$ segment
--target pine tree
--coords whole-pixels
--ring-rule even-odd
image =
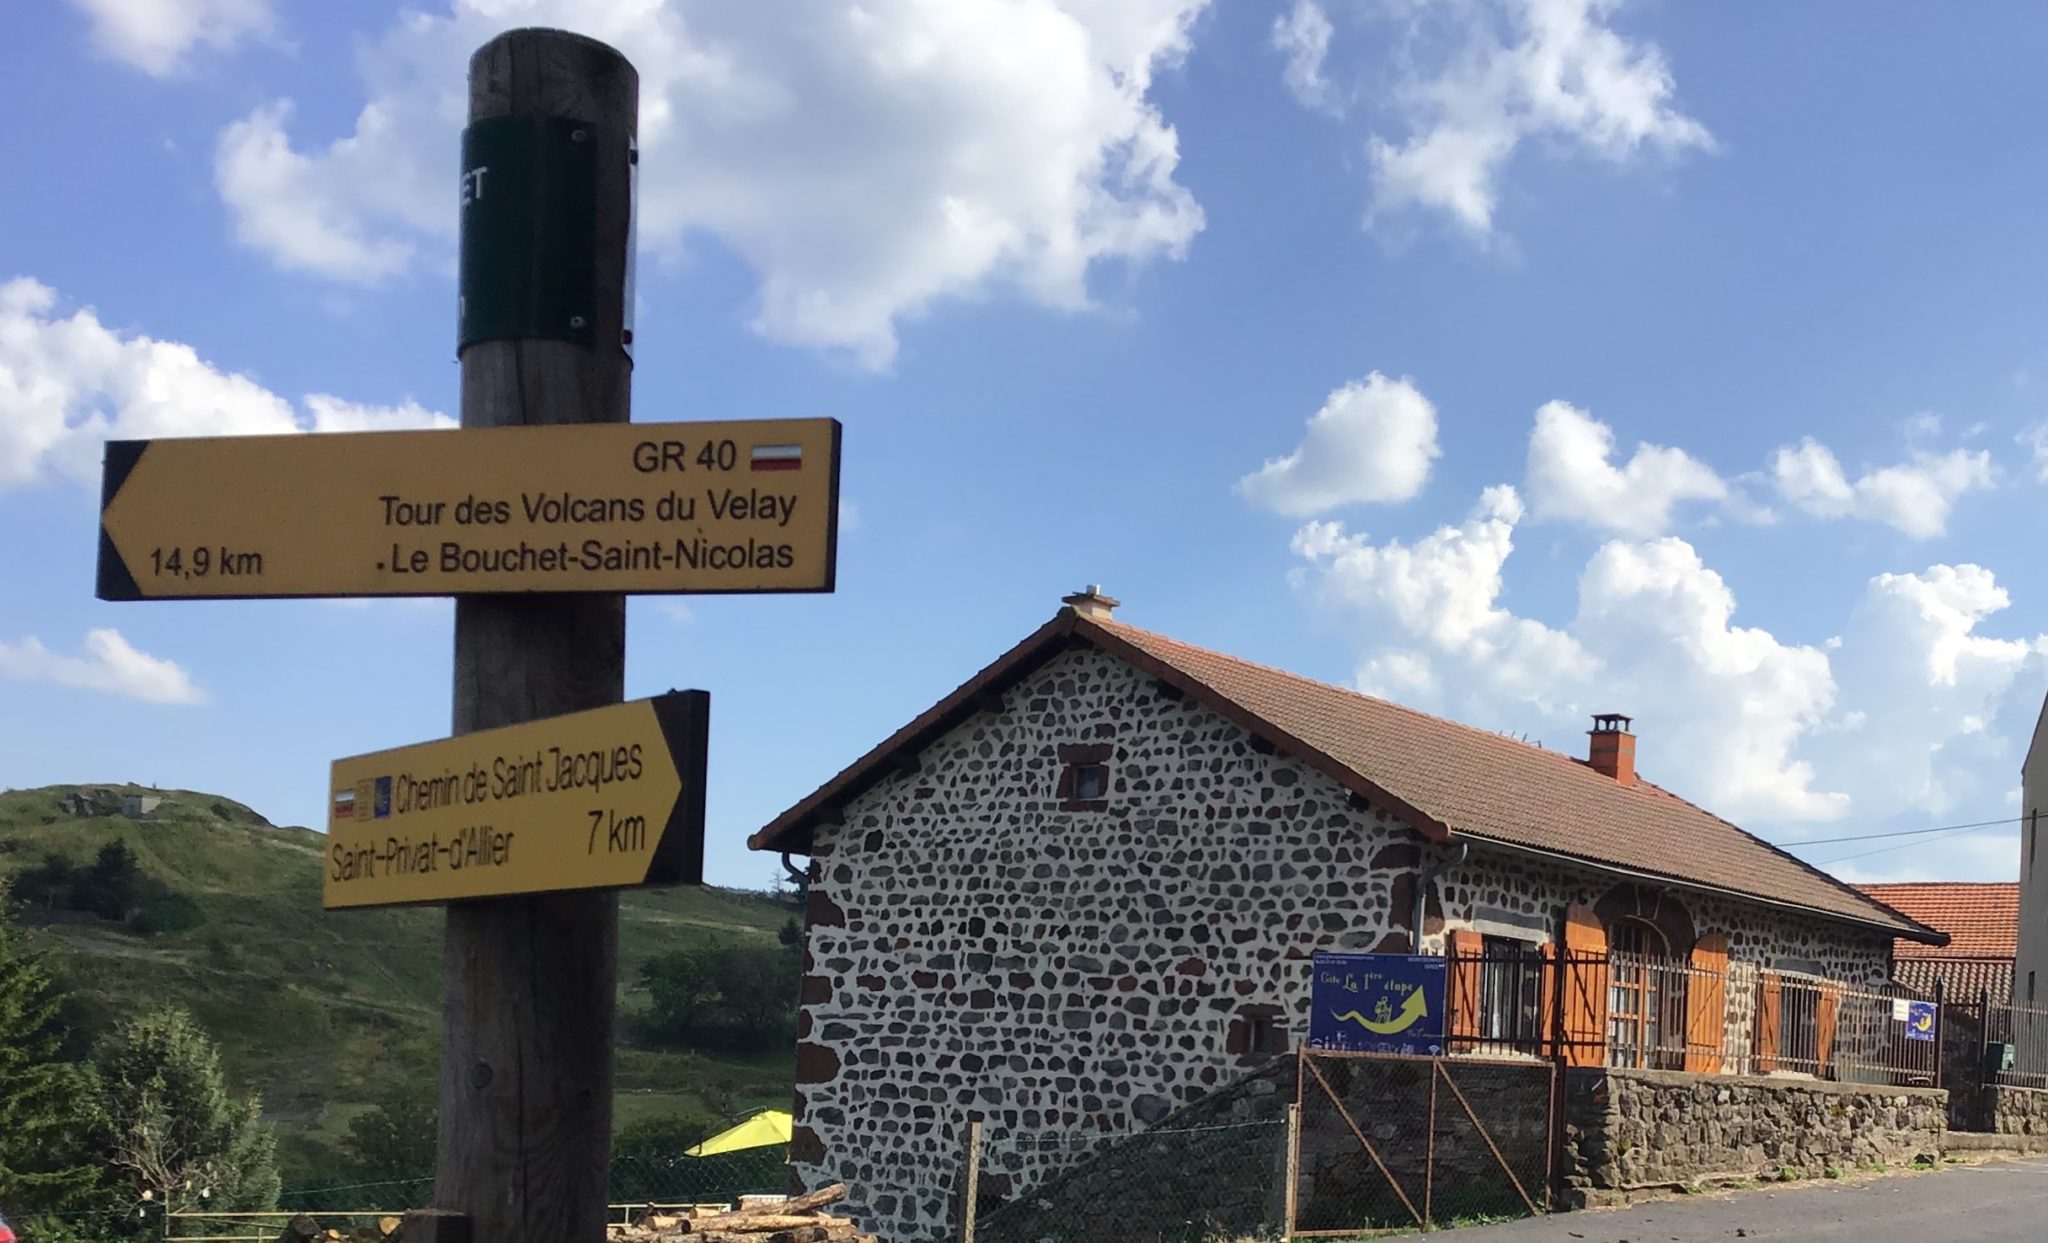
[[[125,1022],[95,1052],[98,1086],[95,1129],[107,1161],[133,1197],[169,1207],[264,1212],[274,1207],[279,1188],[274,1135],[260,1120],[260,1101],[254,1096],[239,1101],[227,1089],[216,1046],[188,1012],[168,1007]]]
[[[26,949],[16,919],[19,910],[0,886],[0,1205],[18,1221],[79,1208],[99,1183],[99,1171],[84,1147],[89,1116],[88,1076],[84,1068],[61,1059],[66,1034],[58,1016],[65,997],[38,956]]]

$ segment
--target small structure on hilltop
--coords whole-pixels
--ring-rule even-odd
[[[123,795],[121,802],[121,815],[132,820],[143,820],[152,818],[163,801],[159,795],[150,794],[130,793]]]
[[[121,810],[122,797],[113,790],[102,787],[81,787],[59,797],[58,807],[61,814],[77,818],[88,818],[114,815]]]

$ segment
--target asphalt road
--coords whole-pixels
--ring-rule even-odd
[[[1841,1182],[1822,1181],[1641,1204],[1629,1208],[1572,1213],[1493,1226],[1444,1231],[1427,1237],[1446,1243],[1711,1243],[1734,1239],[1852,1243],[2041,1243],[2048,1238],[2048,1158],[2030,1158]]]

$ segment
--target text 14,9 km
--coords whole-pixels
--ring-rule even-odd
[[[263,574],[263,557],[261,553],[235,551],[225,546],[216,548],[203,545],[189,549],[156,547],[151,550],[151,569],[154,576],[193,579],[201,579],[216,573],[223,577],[254,577]]]

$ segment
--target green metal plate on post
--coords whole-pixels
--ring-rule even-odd
[[[550,338],[588,345],[594,340],[597,129],[593,125],[564,118],[519,116],[478,120],[462,136],[458,352],[478,341],[509,338]]]

